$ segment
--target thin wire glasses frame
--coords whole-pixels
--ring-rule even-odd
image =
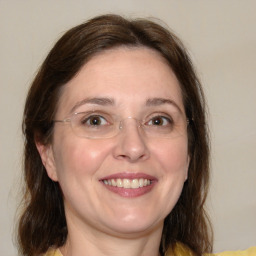
[[[101,114],[91,113],[89,115],[85,112],[76,112],[69,117],[62,120],[53,120],[54,123],[59,123],[70,124],[71,127],[74,134],[79,137],[92,139],[111,138],[115,136],[127,127],[128,121],[130,122],[136,123],[137,129],[141,130],[147,137],[166,138],[174,138],[185,135],[187,131],[187,127],[191,121],[189,119],[181,115],[174,121],[171,117],[158,114],[148,119],[144,119],[142,120],[132,117],[121,118],[117,116],[112,115],[107,117]]]

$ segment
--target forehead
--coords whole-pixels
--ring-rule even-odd
[[[74,78],[65,85],[61,97],[58,111],[67,113],[77,102],[86,98],[101,97],[114,99],[114,101],[117,105],[134,104],[143,104],[147,99],[155,97],[160,98],[164,97],[174,101],[183,108],[182,98],[179,83],[175,75],[165,59],[156,51],[148,48],[129,48],[121,47],[102,52],[96,55],[85,64]]]

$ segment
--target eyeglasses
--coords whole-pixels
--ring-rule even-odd
[[[53,122],[58,123],[66,123],[70,124],[74,134],[80,137],[88,138],[92,139],[109,138],[116,136],[120,132],[128,128],[132,123],[136,124],[138,130],[141,130],[145,135],[149,137],[153,137],[174,138],[185,135],[187,130],[187,125],[189,124],[189,120],[182,115],[178,114],[172,116],[160,114],[153,114],[145,119],[141,120],[132,117],[122,118],[108,114],[89,112],[81,112],[73,114],[69,117],[63,120],[53,120]]]

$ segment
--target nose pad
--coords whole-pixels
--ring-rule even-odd
[[[120,131],[124,130],[125,126],[127,127],[128,120],[132,120],[136,123],[136,127],[139,128],[141,128],[141,122],[135,118],[131,117],[127,117],[127,118],[121,120],[119,124],[119,130],[122,130]]]
[[[113,152],[115,156],[115,158],[122,159],[126,159],[131,162],[134,162],[140,160],[145,160],[149,157],[149,153],[146,142],[140,131],[140,127],[142,126],[140,121],[132,117],[128,117],[126,118],[121,120],[119,124],[120,137]]]

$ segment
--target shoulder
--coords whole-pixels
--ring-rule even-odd
[[[49,249],[46,253],[41,256],[62,256],[61,251],[60,253],[59,249]]]
[[[248,249],[243,251],[226,251],[221,253],[211,254],[205,254],[205,256],[256,256],[256,247],[252,247]],[[193,253],[186,247],[180,244],[177,244],[175,250],[175,255],[178,256],[193,256]],[[45,256],[62,256],[62,255],[58,249],[49,249],[46,254],[42,255]],[[166,256],[168,256],[172,255],[170,251],[169,250],[166,254]]]
[[[241,250],[237,251],[227,251],[220,253],[212,254],[215,256],[256,256],[256,247],[252,247],[246,250],[240,251]]]
[[[211,254],[204,254],[204,256],[256,256],[256,247],[252,247],[248,249],[243,251],[227,251],[219,253]],[[184,245],[180,243],[177,243],[174,251],[176,256],[192,256],[194,255],[192,251],[187,247]],[[173,255],[173,252],[170,250],[169,249],[165,255],[165,256],[169,256]]]

